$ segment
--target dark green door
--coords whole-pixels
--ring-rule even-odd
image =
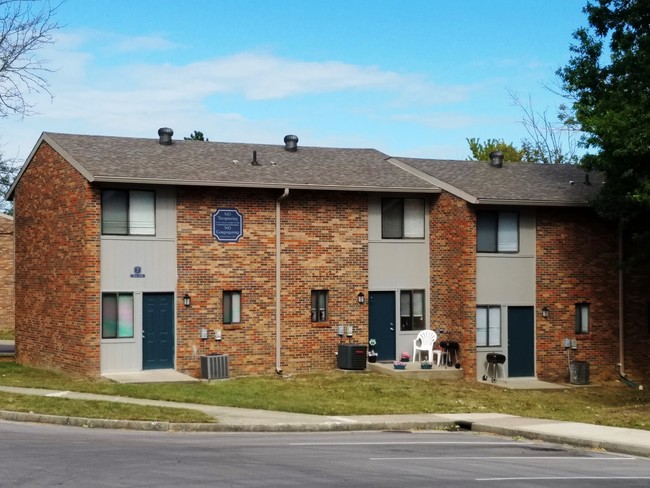
[[[533,307],[508,307],[508,352],[507,356],[508,374],[509,377],[530,377],[535,376],[534,365],[535,367],[535,356],[534,311]]]
[[[396,311],[395,304],[395,292],[389,291],[382,291],[372,292],[369,293],[369,338],[373,338],[378,342],[374,349],[378,354],[378,361],[394,360],[396,343],[395,320]]]
[[[174,368],[174,293],[144,293],[143,298],[143,370]]]

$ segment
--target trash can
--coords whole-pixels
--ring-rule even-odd
[[[589,384],[589,363],[586,361],[574,361],[570,363],[569,371],[570,373],[570,383],[578,385],[585,385]]]

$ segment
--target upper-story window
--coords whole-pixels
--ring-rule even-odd
[[[382,198],[382,239],[421,239],[425,237],[425,224],[424,199],[420,198]]]
[[[489,253],[515,253],[519,252],[519,217],[517,212],[487,211],[479,211],[477,214],[477,251]]]
[[[112,190],[102,190],[101,202],[102,206],[102,234],[109,235],[155,235],[155,192],[138,190]]]

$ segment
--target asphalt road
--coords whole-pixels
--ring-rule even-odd
[[[500,487],[646,487],[650,485],[650,459],[570,448],[557,445],[463,432],[418,432],[274,433],[173,433],[118,431],[0,422],[0,487],[242,487],[391,487]]]

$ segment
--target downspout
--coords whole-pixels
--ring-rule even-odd
[[[289,188],[285,188],[283,193],[276,201],[276,285],[276,374],[282,374],[281,361],[281,233],[281,206],[280,202],[289,195]]]
[[[619,257],[618,284],[619,291],[618,289],[619,312],[618,316],[619,326],[619,372],[621,376],[625,377],[624,358],[624,289],[623,250],[623,225],[619,223],[618,236]]]

